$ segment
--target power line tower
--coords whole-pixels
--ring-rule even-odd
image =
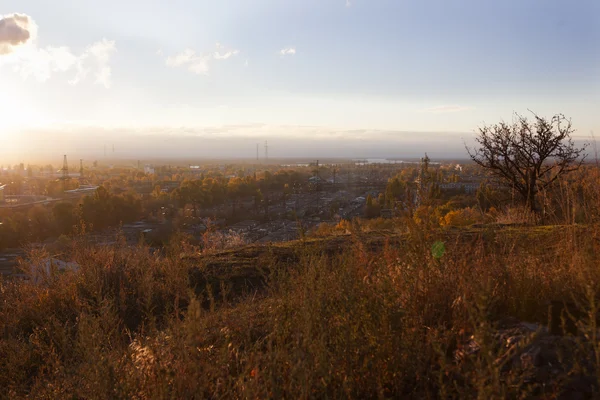
[[[421,175],[425,177],[429,171],[428,169],[429,167],[430,161],[431,161],[426,152],[424,158],[421,158],[420,171]]]
[[[62,177],[61,175],[61,180],[68,180],[69,178],[68,164],[67,159],[67,155],[64,155],[63,160],[63,166],[61,169]]]
[[[69,174],[67,158],[67,155],[64,155],[63,160],[63,166],[61,169],[62,176],[58,180],[62,181],[63,191],[67,191],[67,182],[70,178]]]
[[[418,180],[417,193],[417,202],[420,204],[428,198],[429,194],[430,185],[429,166],[431,160],[425,152],[425,157],[421,158],[420,164],[420,168]]]
[[[265,163],[268,163],[268,143],[266,140],[264,145],[265,153]]]
[[[86,178],[83,163],[83,159],[80,159],[79,178],[79,185],[81,185],[89,183]]]

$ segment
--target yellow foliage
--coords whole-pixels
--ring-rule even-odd
[[[430,206],[422,206],[417,207],[413,215],[414,222],[418,224],[432,227],[437,225],[439,219],[437,216],[436,209]]]
[[[445,217],[440,218],[440,226],[466,226],[471,225],[479,221],[481,218],[480,214],[472,208],[465,208],[459,210],[451,211],[444,216]]]
[[[351,231],[352,225],[350,221],[343,219],[341,220],[340,220],[336,226],[335,230],[340,231],[346,233],[350,233]]]

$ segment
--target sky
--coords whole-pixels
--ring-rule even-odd
[[[324,156],[359,157],[414,156],[425,151],[440,156],[465,155],[463,143],[472,137],[478,126],[511,119],[514,112],[527,113],[531,110],[546,117],[560,112],[572,118],[579,138],[588,138],[593,130],[600,134],[600,8],[599,0],[518,0],[492,1],[470,0],[170,0],[76,0],[1,0],[0,15],[0,158],[22,160],[55,154],[58,161],[65,152],[87,157],[102,157],[104,145],[124,157],[254,157],[256,144],[269,140],[270,156]]]

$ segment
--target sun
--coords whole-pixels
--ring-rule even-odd
[[[27,105],[26,98],[18,88],[0,79],[0,86],[3,90],[0,90],[0,139],[4,144],[16,136],[15,131],[24,126],[29,125],[33,122],[33,108]]]
[[[19,132],[21,128],[31,123],[32,119],[31,111],[24,107],[21,96],[12,92],[8,92],[3,90],[0,94],[0,154],[6,156],[17,149],[21,144]]]

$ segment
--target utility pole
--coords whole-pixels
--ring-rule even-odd
[[[79,174],[80,172],[80,178],[83,178],[84,174],[83,161],[83,159],[80,159],[80,169]]]
[[[256,162],[259,163],[259,145],[257,142],[256,147]]]

